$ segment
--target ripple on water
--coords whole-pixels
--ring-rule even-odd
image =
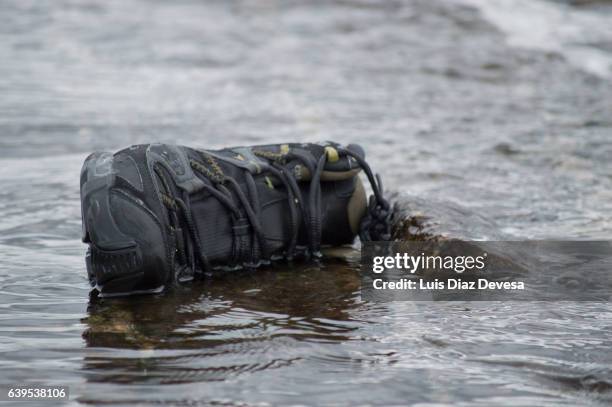
[[[612,90],[610,81],[578,70],[557,54],[568,54],[572,64],[607,53],[603,45],[609,26],[605,8],[593,14],[554,3],[515,1],[491,2],[479,9],[444,1],[291,3],[161,2],[37,2],[5,1],[8,12],[0,14],[0,91],[0,382],[70,385],[75,404],[196,404],[203,399],[218,404],[348,404],[567,405],[610,403],[612,310],[608,304],[458,303],[366,303],[359,299],[358,253],[308,266],[293,266],[201,282],[160,295],[111,300],[89,299],[81,242],[78,176],[82,160],[93,150],[116,150],[130,144],[158,141],[208,147],[285,141],[330,139],[363,144],[374,169],[383,174],[387,188],[402,193],[402,203],[416,218],[429,220],[431,226],[464,238],[527,237],[562,237],[609,238],[611,230],[610,113]],[[540,10],[565,24],[539,25],[536,31],[501,25],[503,33],[484,20],[481,11],[495,22],[500,10],[531,10],[528,21],[542,21]],[[504,31],[513,36],[540,33],[557,47],[556,53],[509,47]]]

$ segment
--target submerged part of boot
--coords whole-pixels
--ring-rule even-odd
[[[379,179],[375,179],[366,163],[363,150],[357,145],[342,147],[333,143],[320,144],[288,144],[233,148],[211,151],[166,144],[137,145],[114,153],[94,153],[86,159],[81,174],[83,241],[89,244],[87,263],[90,282],[102,295],[121,295],[161,291],[168,284],[190,280],[197,276],[216,271],[258,266],[275,259],[292,258],[297,255],[320,256],[320,245],[338,245],[351,243],[359,232],[363,239],[382,240],[388,238],[389,205],[383,198]],[[374,194],[367,205],[363,186],[358,175],[363,169],[371,183]]]

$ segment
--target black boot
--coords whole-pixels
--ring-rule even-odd
[[[342,147],[333,143],[320,144],[286,144],[231,148],[215,151],[201,150],[166,144],[137,145],[114,153],[94,153],[86,159],[81,174],[83,241],[89,244],[87,263],[90,282],[103,295],[120,295],[161,291],[164,287],[177,281],[182,282],[210,272],[258,266],[277,259],[299,256],[320,256],[320,245],[338,245],[351,243],[359,232],[363,239],[388,239],[388,207],[379,185],[365,162],[363,149],[356,145]],[[363,186],[357,174],[364,169],[375,191],[368,207]]]

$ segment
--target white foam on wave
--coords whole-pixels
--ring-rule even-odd
[[[581,69],[601,77],[612,77],[612,53],[597,47],[598,43],[609,43],[612,38],[612,12],[604,12],[586,9],[580,9],[563,4],[534,0],[461,0],[465,4],[474,6],[483,14],[484,18],[500,29],[507,37],[508,44],[512,46],[556,52],[562,55],[571,63]]]

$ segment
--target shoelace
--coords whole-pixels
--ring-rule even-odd
[[[277,178],[286,189],[289,206],[291,238],[284,255],[289,260],[295,255],[298,235],[301,226],[299,222],[300,214],[307,233],[309,253],[314,257],[320,257],[322,223],[321,202],[321,176],[328,158],[325,151],[315,163],[310,156],[297,152],[277,153],[253,150],[255,155],[268,161],[270,174]],[[244,170],[248,194],[248,198],[235,179],[224,174],[215,158],[204,151],[200,151],[203,161],[190,160],[191,167],[209,180],[212,184],[205,184],[204,188],[229,210],[233,225],[235,247],[239,247],[237,230],[251,227],[255,237],[249,259],[243,265],[256,265],[261,258],[269,259],[267,244],[259,218],[259,198],[254,178],[248,170]],[[192,217],[188,194],[184,193],[182,198],[172,193],[167,180],[160,168],[155,168],[155,172],[160,180],[163,188],[162,199],[170,214],[170,226],[175,235],[180,263],[186,265],[193,272],[197,271],[196,258],[204,272],[211,271],[211,267],[201,243]],[[373,194],[369,199],[367,212],[361,221],[359,234],[362,241],[389,240],[391,209],[389,203],[383,196],[382,182],[379,176],[374,176],[369,166],[359,154],[344,148],[336,147],[337,152],[353,158],[364,171],[372,187]],[[282,165],[291,160],[297,160],[307,168],[311,175],[309,190],[309,199],[306,206],[294,174]],[[186,226],[189,238],[185,238],[181,226],[183,222]],[[234,253],[234,260],[239,261],[242,253]],[[237,205],[232,191],[239,200]],[[182,223],[179,214],[184,219]]]

